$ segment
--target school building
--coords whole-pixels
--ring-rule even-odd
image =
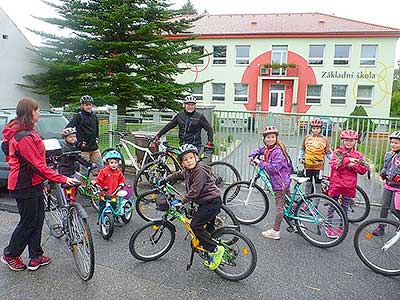
[[[356,105],[363,105],[369,116],[380,117],[389,117],[397,38],[400,38],[400,29],[391,28],[320,13],[283,13],[281,14],[240,14],[206,15],[194,22],[192,33],[198,37],[193,42],[191,50],[210,55],[201,58],[197,64],[185,66],[189,68],[185,73],[176,77],[179,82],[207,82],[194,89],[193,93],[201,103],[215,105],[216,109],[227,110],[254,110],[270,112],[291,112],[327,115],[349,115]],[[170,37],[179,38],[183,35]]]

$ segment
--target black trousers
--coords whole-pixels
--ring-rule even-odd
[[[206,201],[208,202],[198,206],[198,210],[194,213],[191,223],[191,227],[196,236],[199,240],[201,244],[205,249],[209,251],[213,251],[216,245],[212,240],[210,234],[212,232],[215,230],[215,222],[216,216],[220,211],[222,205],[222,201],[220,197]],[[203,226],[206,225],[206,227]]]
[[[44,219],[44,199],[42,186],[30,189],[28,194],[24,195],[17,195],[16,200],[20,216],[20,220],[12,234],[9,244],[4,250],[4,255],[14,257],[20,256],[24,251],[27,245],[28,246],[29,258],[37,258],[44,253],[41,244],[41,238]]]

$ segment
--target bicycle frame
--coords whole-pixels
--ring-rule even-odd
[[[122,146],[125,150],[127,154],[129,159],[132,163],[132,166],[138,171],[142,168],[147,160],[148,156],[149,157],[153,158],[152,153],[148,148],[143,147],[139,146],[132,142],[121,137],[120,136],[119,141],[119,142],[116,146],[117,149],[121,147]],[[136,149],[137,150],[142,151],[144,152],[144,156],[141,165],[139,166],[137,161],[135,157],[132,154],[128,146],[128,145]]]
[[[133,202],[129,199],[119,199],[119,197],[118,196],[117,203],[117,208],[115,211],[113,207],[112,208],[111,200],[107,199],[104,201],[106,201],[106,205],[101,214],[101,218],[102,224],[104,221],[104,215],[107,213],[111,213],[115,216],[121,216],[121,211],[123,206],[128,202]],[[132,204],[131,207],[129,210],[125,211],[125,213],[132,211],[134,206]],[[105,200],[101,200],[99,201],[103,201]]]

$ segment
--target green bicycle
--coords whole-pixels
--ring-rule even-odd
[[[290,232],[298,231],[302,237],[313,245],[322,248],[326,248],[335,246],[341,243],[346,237],[348,230],[348,220],[342,207],[334,199],[322,194],[306,194],[300,186],[310,178],[292,175],[290,177],[295,183],[294,190],[291,195],[285,195],[285,199],[284,218],[289,226],[287,230]],[[269,176],[264,169],[258,167],[254,167],[253,177],[248,181],[240,181],[229,186],[226,190],[223,196],[223,201],[233,212],[241,224],[255,224],[264,219],[268,212],[269,208],[269,202],[267,194],[274,195]],[[256,183],[260,177],[265,185],[266,191]]]
[[[208,252],[201,245],[190,226],[191,216],[187,215],[187,211],[184,206],[178,207],[170,205],[175,199],[168,184],[164,187],[160,187],[160,190],[165,193],[164,203],[167,207],[162,218],[145,224],[134,232],[131,237],[129,243],[129,248],[130,252],[136,259],[144,261],[153,261],[165,255],[172,247],[175,241],[176,228],[172,221],[177,220],[183,224],[191,241],[191,246],[192,250],[190,260],[186,267],[188,271],[193,264],[194,253],[198,254],[202,260],[206,261],[208,258]],[[255,247],[251,240],[242,233],[236,230],[236,226],[226,226],[215,229],[210,235],[217,245],[225,247],[222,261],[218,268],[214,270],[218,275],[225,279],[233,281],[238,281],[246,278],[252,274],[256,266],[257,260],[257,255]]]

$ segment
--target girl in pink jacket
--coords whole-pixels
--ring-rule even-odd
[[[358,133],[353,130],[350,129],[342,131],[340,137],[342,141],[342,145],[334,151],[330,164],[331,168],[329,188],[328,195],[338,201],[339,196],[342,196],[341,205],[346,213],[347,214],[350,200],[355,197],[357,182],[357,174],[364,174],[368,171],[368,167],[364,164],[364,159],[361,153],[355,150],[355,145],[359,137]],[[333,238],[341,234],[341,232],[334,232],[332,228],[328,228],[326,231],[327,236]],[[329,210],[328,212],[328,219],[329,217]]]

